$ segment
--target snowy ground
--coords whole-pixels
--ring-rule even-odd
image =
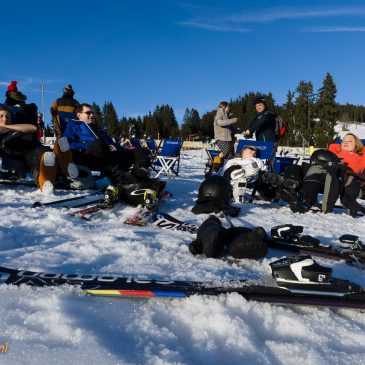
[[[14,288],[1,285],[0,290],[0,346],[8,343],[7,353],[0,353],[0,364],[226,364],[365,364],[365,314],[355,310],[276,306],[245,301],[242,297],[234,294],[211,298],[197,296],[180,300],[166,300],[118,299],[85,296],[76,288],[37,289],[24,287]],[[152,227],[132,227],[123,224],[124,219],[137,209],[125,206],[105,212],[90,223],[67,215],[67,211],[53,208],[30,208],[35,200],[53,200],[56,196],[46,198],[32,188],[8,188],[0,185],[0,265],[16,268],[61,273],[105,274],[148,278],[203,281],[246,277],[263,282],[271,282],[268,262],[282,256],[283,252],[270,251],[268,257],[260,261],[246,260],[218,260],[192,256],[187,249],[192,237],[185,233],[165,231]],[[239,217],[232,220],[235,225],[262,226],[268,231],[272,226],[284,223],[302,224],[305,228],[305,233],[316,236],[325,242],[337,242],[340,235],[351,232],[365,239],[365,218],[354,219],[339,211],[328,215],[309,213],[304,215],[294,214],[288,209],[262,203],[244,205]],[[205,155],[202,151],[183,151],[180,177],[167,179],[167,189],[174,194],[174,198],[166,201],[160,209],[188,221],[199,224],[208,216],[195,216],[191,211],[203,175]],[[365,286],[364,271],[341,263],[318,261],[333,267],[335,276],[345,277]],[[56,192],[57,196],[76,196],[75,192]]]

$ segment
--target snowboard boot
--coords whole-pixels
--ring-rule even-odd
[[[43,193],[50,194],[53,192],[54,185],[57,173],[56,157],[53,152],[45,152],[41,158],[39,175],[38,176],[38,185],[40,189]]]
[[[297,180],[288,178],[288,177],[276,173],[272,173],[266,172],[262,175],[262,180],[267,183],[271,185],[279,188],[283,188],[293,190],[297,189],[299,187],[299,183]]]
[[[72,153],[70,149],[68,141],[66,137],[62,137],[57,139],[56,140],[54,146],[54,152],[57,158],[58,165],[62,173],[67,177],[74,179],[78,177],[78,170],[77,166],[73,162]]]

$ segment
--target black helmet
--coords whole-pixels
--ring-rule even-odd
[[[319,149],[315,151],[314,151],[312,155],[311,156],[311,164],[321,164],[325,163],[330,164],[337,163],[341,161],[341,159],[339,159],[337,155],[330,151],[325,149]]]
[[[198,203],[205,202],[216,202],[220,204],[229,207],[233,194],[231,185],[227,179],[222,176],[214,175],[207,178],[201,185],[199,189],[198,196]]]

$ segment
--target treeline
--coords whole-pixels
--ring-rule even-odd
[[[327,73],[320,88],[316,91],[311,81],[300,81],[294,91],[288,90],[287,99],[283,105],[277,105],[272,94],[264,95],[258,92],[250,92],[229,101],[231,105],[231,111],[238,120],[237,127],[243,131],[247,129],[249,123],[256,113],[253,104],[253,99],[258,96],[264,96],[269,109],[280,116],[286,121],[287,131],[280,144],[291,146],[303,146],[314,145],[318,147],[325,147],[332,141],[334,134],[334,127],[337,121],[348,123],[356,122],[363,123],[365,118],[365,107],[350,104],[340,105],[336,101],[337,88],[331,74]],[[168,105],[157,106],[153,112],[136,118],[126,117],[119,119],[112,102],[105,102],[102,108],[94,103],[93,107],[99,124],[108,130],[109,134],[114,137],[129,133],[133,129],[134,133],[137,138],[149,137],[156,138],[210,139],[214,137],[213,124],[216,108],[200,116],[196,109],[186,109],[181,126],[177,122],[173,108]]]

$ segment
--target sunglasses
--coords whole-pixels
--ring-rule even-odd
[[[252,146],[247,146],[246,149],[248,149],[252,151],[256,152],[256,148]]]
[[[82,113],[89,115],[94,115],[94,112],[92,111],[86,111]]]

